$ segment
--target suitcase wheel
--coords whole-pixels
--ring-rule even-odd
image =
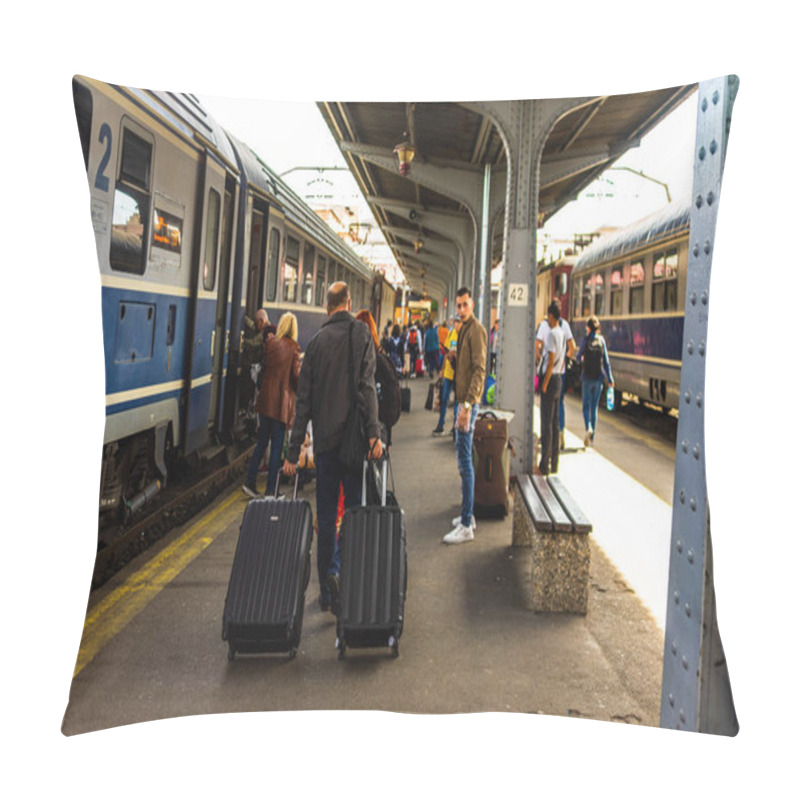
[[[339,652],[338,656],[339,660],[344,660],[345,656],[346,645],[343,640],[337,637],[335,644]]]
[[[399,655],[399,643],[395,637],[391,636],[388,643],[392,650],[392,658],[397,658]]]
[[[293,660],[296,657],[297,653],[297,647],[292,647],[289,651],[289,660]]]

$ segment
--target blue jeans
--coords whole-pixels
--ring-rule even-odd
[[[562,377],[561,390],[560,395],[558,412],[559,426],[559,431],[564,431],[565,425],[565,405],[564,401],[566,388],[566,373],[562,373]]]
[[[267,484],[265,494],[270,495],[274,494],[280,466],[280,460],[286,428],[285,424],[277,420],[259,414],[259,428],[256,446],[249,463],[246,481],[247,486],[255,490],[259,467],[268,446],[270,447]]]
[[[441,398],[439,419],[436,427],[443,430],[446,416],[450,393],[454,385],[454,381],[443,377],[443,382]],[[456,415],[454,407],[454,426]]]
[[[433,377],[434,374],[437,369],[438,365],[438,351],[426,351],[426,363],[429,374],[429,377]]]
[[[473,514],[474,498],[474,486],[475,480],[472,456],[473,438],[476,418],[478,413],[478,406],[473,406],[470,413],[470,424],[467,432],[461,431],[456,427],[456,435],[455,442],[459,471],[462,481],[462,495],[461,522],[466,527],[470,526]],[[456,410],[461,406],[457,403]]]
[[[321,598],[330,603],[330,594],[327,587],[327,577],[331,574],[339,574],[341,565],[340,550],[342,541],[341,532],[337,542],[336,528],[340,483],[344,490],[345,509],[361,504],[362,482],[361,472],[356,473],[350,472],[339,462],[338,453],[336,449],[315,454],[317,519],[318,525],[317,562]]]
[[[582,378],[582,407],[585,426],[586,430],[592,432],[596,431],[598,408],[602,392],[603,379],[602,377],[595,379]]]

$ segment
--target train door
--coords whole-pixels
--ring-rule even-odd
[[[190,454],[209,443],[208,430],[214,373],[213,369],[217,344],[216,325],[220,276],[220,256],[222,233],[223,207],[226,190],[226,177],[224,169],[207,153],[200,173],[202,177],[202,198],[198,204],[200,228],[197,244],[198,257],[193,264],[194,273],[193,320],[190,350],[189,395],[185,418],[186,422],[185,453]],[[224,295],[228,296],[226,284]]]
[[[229,351],[230,329],[230,283],[232,267],[232,235],[235,187],[233,180],[230,176],[226,182],[222,208],[220,262],[217,292],[215,323],[211,347],[213,354],[211,390],[208,425],[210,430],[215,430],[219,418],[221,401],[225,355]]]

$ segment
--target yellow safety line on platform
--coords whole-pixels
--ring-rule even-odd
[[[73,678],[91,661],[104,646],[147,606],[149,602],[226,529],[224,525],[206,535],[202,535],[205,529],[235,502],[241,501],[241,491],[237,488],[219,507],[209,513],[105,598],[88,614],[84,626],[81,644]]]

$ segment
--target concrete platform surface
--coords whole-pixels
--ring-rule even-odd
[[[652,545],[644,536],[663,524],[664,509],[652,502],[653,495],[595,453],[571,452],[563,457],[560,475],[593,522],[588,615],[535,614],[530,608],[531,550],[511,547],[511,515],[499,521],[479,520],[475,541],[454,547],[441,543],[460,507],[460,483],[452,439],[430,435],[436,418],[423,407],[428,380],[412,381],[412,409],[394,428],[392,458],[397,497],[405,512],[408,537],[408,599],[399,659],[390,658],[387,651],[352,651],[340,662],[335,647],[335,618],[317,606],[318,584],[314,570],[308,590],[300,651],[293,661],[281,655],[239,656],[230,663],[221,634],[223,605],[245,499],[237,487],[211,509],[160,544],[159,552],[137,560],[92,599],[62,732],[69,735],[138,722],[180,716],[244,711],[369,709],[424,714],[505,711],[578,717],[655,726],[659,723],[663,636],[657,620],[660,587],[644,599],[614,564],[631,539],[625,522],[634,501],[640,510],[634,526],[646,552]],[[314,502],[313,483],[303,494]]]

